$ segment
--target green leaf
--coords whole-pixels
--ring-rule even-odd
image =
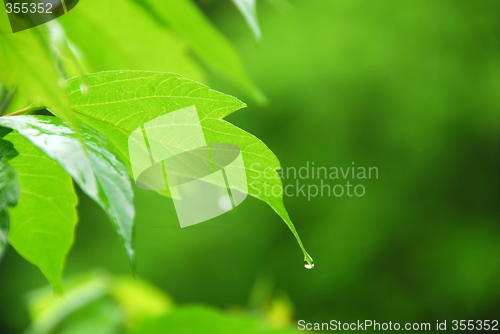
[[[123,310],[126,315],[127,323],[127,327],[132,327],[148,319],[160,316],[170,311],[174,306],[173,300],[161,290],[147,282],[140,279],[128,277],[116,277],[113,282],[110,293]]]
[[[33,321],[30,334],[61,333],[79,333],[83,334],[92,333],[117,333],[115,329],[125,327],[130,328],[149,320],[163,315],[172,310],[173,304],[171,298],[162,291],[149,283],[140,279],[136,279],[129,277],[112,277],[105,273],[99,272],[91,272],[68,279],[64,281],[65,292],[64,296],[55,296],[49,288],[42,288],[32,292],[28,296],[29,313]]]
[[[0,11],[0,80],[9,86],[16,86],[21,94],[29,99],[32,103],[49,107],[53,113],[70,122],[73,126],[74,119],[69,109],[68,100],[63,88],[59,84],[61,81],[62,77],[51,57],[51,53],[46,42],[46,38],[37,27],[15,33],[11,32],[7,15],[5,11]]]
[[[200,306],[189,306],[180,308],[166,315],[150,321],[135,329],[127,332],[127,334],[147,334],[168,333],[191,334],[203,333],[204,334],[251,334],[255,333],[270,334],[277,334],[296,333],[296,331],[285,329],[280,330],[268,328],[255,317],[227,315],[219,311],[212,308]]]
[[[18,155],[17,151],[15,150],[13,145],[9,142],[2,139],[4,137],[13,130],[3,127],[0,126],[0,160],[2,161],[6,161],[15,157]]]
[[[170,112],[191,106],[195,106],[201,121],[205,137],[208,143],[228,143],[237,145],[241,150],[249,183],[248,193],[253,196],[269,204],[284,220],[296,238],[308,262],[312,262],[304,248],[283,204],[282,197],[283,191],[268,192],[265,187],[274,187],[282,190],[281,180],[276,170],[280,168],[278,159],[264,143],[252,135],[223,120],[225,116],[245,106],[244,103],[233,97],[210,89],[203,85],[174,74],[153,72],[129,71],[114,71],[92,74],[84,78],[89,89],[83,93],[80,89],[81,81],[76,78],[68,81],[70,102],[76,115],[86,124],[102,133],[115,148],[118,156],[131,172],[128,149],[128,137],[144,123]]]
[[[77,216],[76,209],[77,199],[71,178],[60,166],[37,148],[17,133],[11,133],[6,138],[14,144],[20,155],[9,162],[16,171],[20,189],[19,203],[14,207],[9,209],[10,219],[9,243],[15,248],[17,252],[29,261],[38,266],[56,291],[61,291],[61,278],[65,259],[73,242]]]
[[[122,320],[119,308],[111,303],[112,299],[107,296],[111,283],[111,278],[106,275],[91,273],[64,281],[65,294],[57,297],[47,286],[32,292],[28,295],[28,304],[31,317],[33,321],[28,332],[32,334],[65,333],[114,333]],[[110,308],[100,309],[102,304],[111,304]]]
[[[122,333],[124,315],[122,311],[109,296],[93,302],[86,305],[77,311],[69,315],[60,326],[56,334],[117,334]],[[33,334],[43,334],[39,332],[37,333],[30,333]],[[47,334],[53,333],[55,332],[47,332]]]
[[[261,40],[261,33],[259,25],[257,18],[256,7],[256,0],[232,0],[241,13],[244,17],[257,40]]]
[[[72,42],[82,51],[82,55],[88,63],[93,72],[108,70],[124,70],[128,69],[166,71],[178,73],[190,78],[203,81],[205,76],[203,71],[191,54],[184,40],[174,34],[171,30],[152,19],[144,9],[134,1],[112,0],[103,1],[99,0],[86,0],[85,4],[81,4],[72,9],[71,14],[63,16],[57,20],[63,25],[68,39]]]
[[[87,195],[93,199],[106,211],[118,233],[122,238],[131,267],[134,269],[133,226],[134,211],[133,202],[133,194],[126,168],[113,154],[109,152],[107,140],[94,130],[87,127],[81,127],[79,133],[82,143],[74,132],[63,123],[59,118],[47,116],[14,116],[0,118],[0,125],[17,130],[19,133],[64,168]]]
[[[17,204],[19,193],[19,189],[15,172],[13,168],[6,161],[14,157],[18,154],[11,143],[4,140],[0,139],[0,260],[2,257],[5,249],[8,243],[9,221],[9,217],[7,209],[9,206],[13,206]],[[1,138],[11,130],[0,127],[0,138]]]
[[[213,25],[204,15],[191,0],[139,0],[145,2],[175,30],[177,31],[188,41],[189,45],[199,58],[220,75],[226,79],[238,85],[242,88],[254,99],[260,103],[265,103],[265,97],[262,93],[254,84],[247,73],[243,64],[239,56],[231,44]]]

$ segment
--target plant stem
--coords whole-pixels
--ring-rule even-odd
[[[28,106],[28,107],[3,116],[3,117],[19,115],[23,114],[27,114],[38,110],[44,109],[44,107],[40,106]]]

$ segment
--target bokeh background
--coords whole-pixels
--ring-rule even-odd
[[[313,270],[304,269],[302,254],[288,228],[267,205],[251,197],[233,211],[203,224],[180,230],[172,201],[155,193],[135,188],[138,276],[168,293],[178,305],[205,304],[230,312],[263,310],[294,328],[299,318],[311,322],[374,320],[381,322],[424,322],[499,319],[500,299],[500,26],[498,1],[381,1],[353,0],[259,1],[257,8],[263,36],[258,43],[231,1],[197,1],[198,6],[237,49],[251,78],[267,97],[268,104],[259,104],[242,90],[207,69],[203,76],[192,66],[179,74],[208,83],[211,87],[238,97],[249,105],[226,119],[262,139],[277,155],[283,167],[303,167],[307,162],[326,167],[377,166],[379,179],[353,180],[367,188],[364,197],[285,197],[284,202],[305,245],[317,264]],[[67,262],[65,276],[70,277],[100,268],[115,276],[131,276],[120,241],[103,211],[80,191],[79,220],[75,243]],[[0,333],[21,333],[29,324],[26,293],[47,284],[39,270],[10,249],[0,264]],[[168,47],[153,55],[143,50],[138,62],[128,62],[102,48],[90,49],[93,39],[81,36],[68,28],[68,35],[86,53],[84,38],[89,46],[87,58],[92,70],[121,69],[163,69],[162,59],[169,60]],[[83,1],[61,20],[63,26],[78,25],[78,15],[90,1]],[[116,15],[133,27],[134,17]],[[138,38],[146,39],[149,31],[137,30]],[[346,183],[342,180],[326,180],[331,185]],[[319,184],[319,180],[302,180],[306,184]],[[196,61],[196,55],[187,51],[187,55]],[[115,56],[117,64],[105,61]],[[119,32],[107,33],[112,40]],[[284,185],[296,183],[285,179]],[[101,22],[104,35],[107,27]]]

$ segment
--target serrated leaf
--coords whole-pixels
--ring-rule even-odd
[[[20,189],[19,203],[14,207],[9,209],[10,220],[9,242],[19,254],[38,267],[53,286],[56,291],[61,291],[61,278],[65,260],[73,242],[77,216],[76,209],[77,199],[71,178],[60,166],[32,144],[17,133],[11,133],[6,138],[14,144],[20,155],[9,162],[16,171]]]
[[[261,104],[265,101],[265,97],[262,93],[255,85],[250,78],[239,56],[227,38],[221,34],[194,3],[190,0],[139,0],[148,4],[156,14],[162,17],[172,28],[178,32],[188,41],[189,45],[199,58],[209,66],[213,70],[226,79],[241,87],[254,99]]]
[[[233,97],[210,89],[203,85],[174,74],[166,73],[134,71],[115,71],[92,74],[84,77],[88,90],[84,94],[80,89],[81,79],[73,79],[68,82],[70,102],[77,117],[86,124],[102,133],[114,146],[119,157],[131,173],[128,149],[128,136],[146,122],[170,112],[191,106],[195,106],[199,116],[205,137],[208,143],[228,143],[237,145],[241,150],[245,164],[247,179],[250,183],[249,194],[269,204],[284,220],[296,238],[305,256],[311,261],[306,252],[283,204],[282,197],[283,192],[267,192],[265,187],[276,187],[282,190],[281,180],[276,170],[280,168],[278,159],[264,143],[252,135],[223,120],[225,116],[245,106],[244,103]]]
[[[47,116],[14,116],[0,118],[0,125],[14,129],[61,166],[66,172],[70,174],[83,191],[93,199],[106,211],[118,233],[122,238],[131,267],[134,268],[133,230],[134,209],[133,204],[133,194],[126,168],[108,149],[108,141],[95,131],[85,126],[80,128],[80,141],[76,134],[58,118]]]
[[[261,39],[261,33],[259,25],[257,18],[256,5],[256,0],[232,0],[235,5],[244,17],[246,21],[253,33],[256,39],[259,40]]]
[[[19,194],[19,190],[16,175],[14,170],[7,162],[7,160],[11,159],[18,155],[17,151],[15,150],[10,142],[0,139],[0,260],[2,257],[5,249],[8,243],[9,221],[9,217],[7,209],[9,207],[17,204]],[[0,127],[0,138],[4,137],[10,130]]]
[[[52,112],[60,117],[73,124],[74,120],[69,108],[67,97],[64,93],[64,89],[58,85],[62,78],[61,74],[57,71],[55,63],[52,60],[50,51],[43,35],[37,27],[28,30],[15,33],[11,33],[8,19],[5,11],[0,11],[0,80],[9,86],[16,86],[21,94],[30,99],[30,102],[51,108]]]

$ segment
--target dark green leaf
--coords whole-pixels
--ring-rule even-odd
[[[16,151],[11,143],[2,139],[0,139],[0,160],[5,161],[6,161],[13,158],[18,155],[17,151]],[[0,127],[0,138],[4,137],[4,136],[10,132],[10,128],[7,132],[7,129]]]
[[[12,131],[11,129],[3,127],[0,126],[0,138],[2,138]]]

